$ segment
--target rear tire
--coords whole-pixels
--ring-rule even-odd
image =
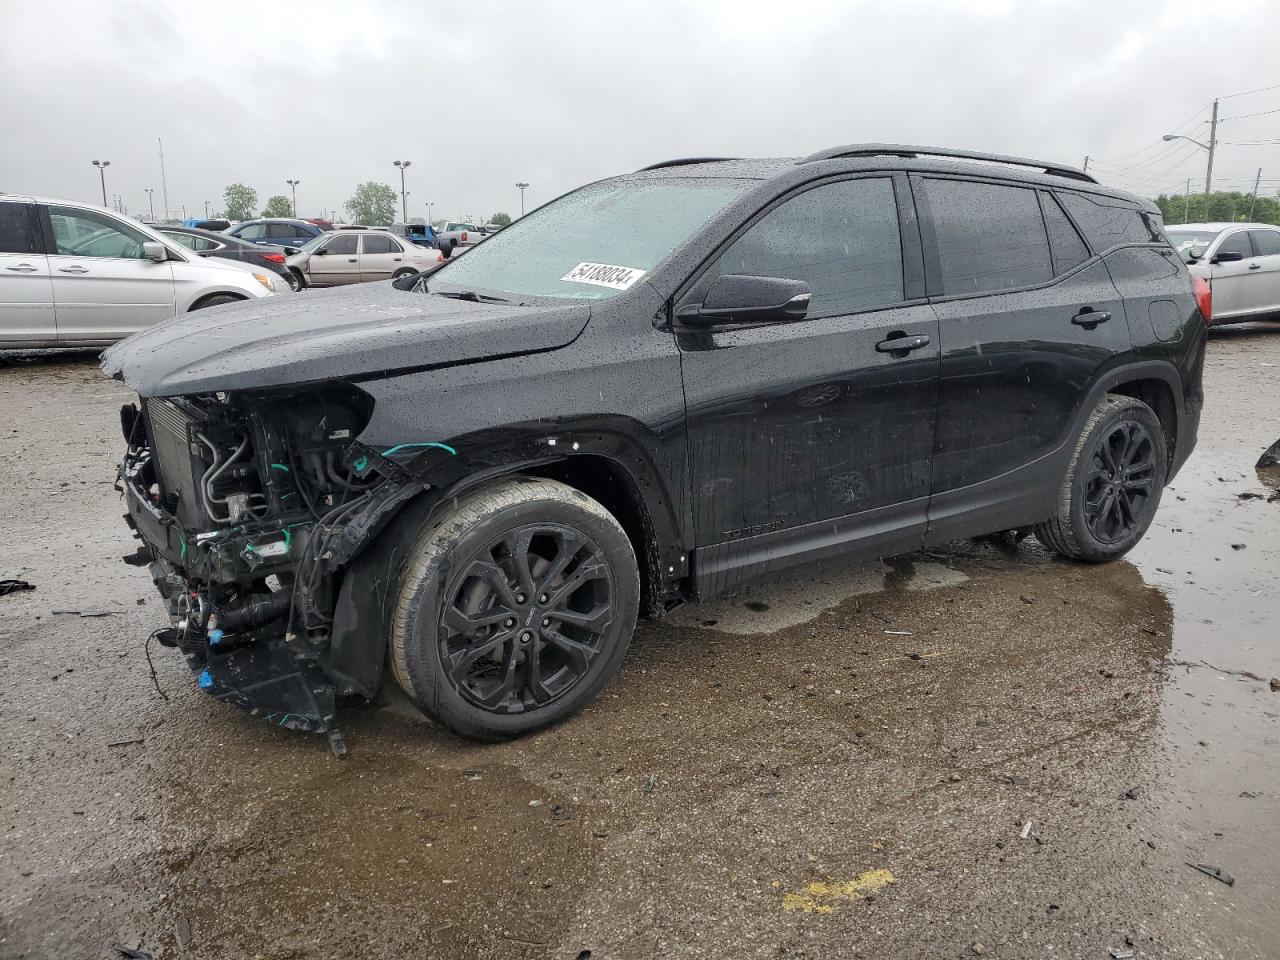
[[[619,668],[634,630],[639,603],[639,575],[630,540],[615,518],[598,502],[571,487],[548,479],[516,478],[479,490],[431,518],[405,561],[391,622],[389,652],[393,674],[403,690],[429,717],[463,737],[493,742],[527,734],[565,719],[589,702]]]
[[[1059,494],[1057,512],[1052,518],[1034,527],[1039,541],[1068,558],[1085,562],[1102,563],[1122,556],[1140,541],[1155,516],[1167,474],[1167,449],[1162,425],[1153,410],[1141,401],[1125,396],[1107,395],[1091,413],[1078,440]]]

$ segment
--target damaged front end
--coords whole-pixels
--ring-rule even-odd
[[[289,391],[153,397],[121,409],[127,447],[118,480],[128,507],[126,519],[144,545],[127,562],[147,566],[168,607],[173,626],[158,633],[161,643],[181,649],[205,692],[286,728],[334,734],[336,696],[357,693],[372,697],[377,682],[348,675],[328,660],[344,569],[370,543],[393,513],[427,486],[399,467],[394,459],[363,447],[355,439],[371,418],[373,400],[355,386],[337,383]]]

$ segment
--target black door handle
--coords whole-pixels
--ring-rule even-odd
[[[1256,270],[1260,269],[1261,265],[1257,263],[1253,263],[1247,268],[1250,270]]]
[[[1090,330],[1094,329],[1097,325],[1107,322],[1111,319],[1111,313],[1103,311],[1094,311],[1090,309],[1084,309],[1072,318],[1072,323],[1086,328]]]
[[[899,357],[904,357],[910,352],[928,345],[931,341],[928,335],[921,334],[908,336],[900,331],[896,331],[875,345],[876,352],[887,353]]]

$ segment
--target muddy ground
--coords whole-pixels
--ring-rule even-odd
[[[1035,544],[967,542],[886,564],[830,566],[640,627],[622,673],[594,706],[561,727],[515,744],[478,747],[432,727],[395,693],[344,713],[349,758],[334,761],[323,738],[281,731],[203,696],[177,654],[152,648],[163,700],[151,683],[141,641],[164,620],[146,573],[118,562],[132,547],[112,485],[122,387],[99,377],[91,354],[0,363],[0,576],[29,579],[38,589],[0,598],[0,957],[111,958],[114,941],[162,958],[671,958],[1109,957],[1108,949],[1161,958],[1280,957],[1280,697],[1265,682],[1280,673],[1280,508],[1254,461],[1280,434],[1280,325],[1217,331],[1209,349],[1199,450],[1167,494],[1155,527],[1129,560],[1100,568],[1060,562]],[[1187,861],[1221,866],[1234,887],[1190,868]]]

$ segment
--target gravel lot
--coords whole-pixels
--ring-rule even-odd
[[[113,482],[124,388],[99,376],[93,354],[0,358],[0,498],[5,514],[0,576],[27,579],[38,587],[0,600],[0,958],[111,958],[115,941],[162,958],[603,958],[1108,957],[1108,948],[1159,958],[1276,957],[1280,948],[1280,763],[1280,697],[1266,681],[1280,674],[1280,506],[1254,462],[1280,435],[1280,325],[1219,330],[1210,343],[1199,450],[1168,492],[1152,532],[1129,560],[1097,568],[1051,558],[1034,542],[958,542],[944,550],[873,564],[826,567],[641,626],[622,673],[596,704],[565,725],[521,742],[483,747],[443,734],[394,692],[344,713],[348,759],[334,761],[324,738],[281,731],[204,697],[176,653],[152,647],[162,699],[152,685],[141,642],[164,618],[147,574],[118,561],[133,549]],[[1186,863],[1217,864],[1236,879],[1229,887]]]

